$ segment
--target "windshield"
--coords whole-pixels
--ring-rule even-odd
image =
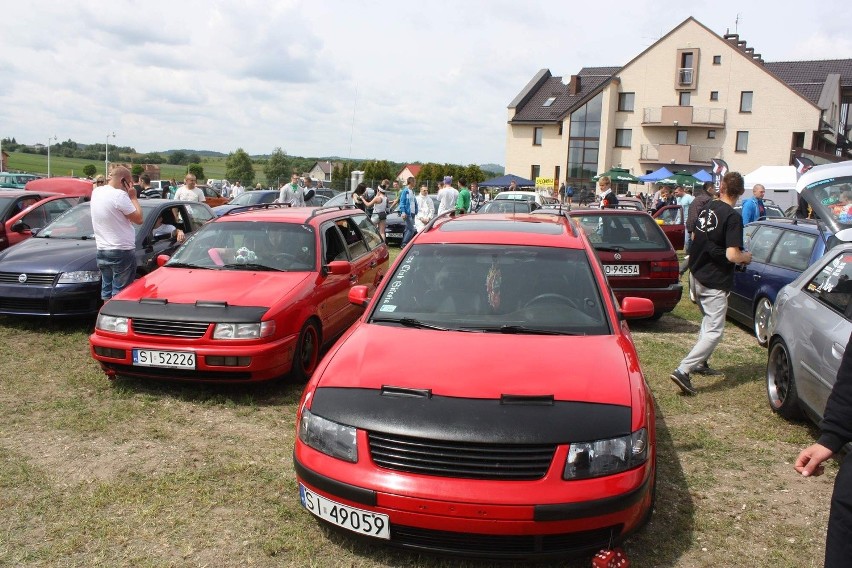
[[[94,238],[94,234],[89,203],[85,203],[75,206],[46,226],[35,237],[40,238],[88,239]],[[142,205],[143,223],[138,225],[133,223],[134,232],[138,235],[145,222],[151,215],[161,211],[160,207],[147,207]]]
[[[529,246],[430,244],[413,246],[388,280],[369,320],[380,324],[501,333],[557,333],[589,335],[609,334],[609,328],[598,289],[585,251],[557,248]]]
[[[477,213],[529,213],[532,209],[530,202],[506,199],[501,199],[488,202],[478,209]]]
[[[500,193],[495,198],[495,200],[515,200],[526,201],[530,202],[535,201],[535,195],[524,194]]]
[[[596,249],[607,248],[614,248],[618,250],[649,251],[661,251],[668,250],[671,246],[665,234],[650,215],[611,215],[589,214],[575,216],[590,241]]]
[[[228,203],[231,205],[249,205],[261,203],[266,203],[274,201],[278,196],[278,192],[256,191],[248,191],[250,192],[245,192],[234,198]]]
[[[312,271],[316,267],[316,239],[314,230],[311,226],[292,223],[236,221],[212,223],[206,225],[189,239],[174,255],[166,265],[174,267],[193,267],[224,270]]]
[[[811,207],[813,216],[823,219],[829,226],[833,232],[852,227],[852,176],[843,176],[816,181],[802,189],[801,194]]]

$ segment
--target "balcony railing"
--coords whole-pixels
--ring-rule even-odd
[[[692,85],[694,76],[694,68],[680,68],[678,72],[678,83],[681,85]]]
[[[724,126],[726,122],[726,109],[722,108],[676,106],[666,106],[662,107],[648,107],[643,109],[643,124],[648,125],[675,126],[683,127],[712,125],[713,126]]]
[[[640,161],[683,164],[688,163],[708,163],[714,158],[723,158],[723,151],[721,147],[668,144],[643,144],[640,148]]]

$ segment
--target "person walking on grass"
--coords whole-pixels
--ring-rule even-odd
[[[695,395],[697,391],[690,380],[690,373],[695,372],[699,374],[711,372],[707,361],[721,340],[723,335],[729,293],[732,288],[735,266],[751,263],[751,253],[743,251],[742,217],[733,208],[737,200],[744,193],[743,178],[738,172],[729,172],[723,177],[720,188],[720,199],[710,202],[699,215],[696,224],[696,232],[689,258],[689,267],[698,305],[703,317],[697,342],[691,350],[670,375],[671,380],[677,384],[685,395]]]

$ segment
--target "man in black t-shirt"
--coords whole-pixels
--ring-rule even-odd
[[[695,234],[689,257],[689,268],[691,272],[691,285],[703,317],[698,339],[695,345],[670,376],[685,394],[693,395],[697,393],[690,380],[690,373],[711,374],[707,361],[722,338],[725,322],[728,295],[733,286],[734,266],[751,263],[751,253],[743,251],[743,230],[742,217],[733,208],[737,200],[744,192],[743,177],[737,172],[728,172],[721,181],[719,199],[708,203],[698,216],[695,223]]]

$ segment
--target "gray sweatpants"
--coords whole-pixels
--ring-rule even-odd
[[[693,348],[679,364],[678,368],[681,372],[689,373],[701,363],[708,360],[721,340],[724,330],[728,299],[728,292],[709,288],[704,286],[690,274],[690,286],[695,292],[695,296],[703,317],[700,328],[698,340]]]

